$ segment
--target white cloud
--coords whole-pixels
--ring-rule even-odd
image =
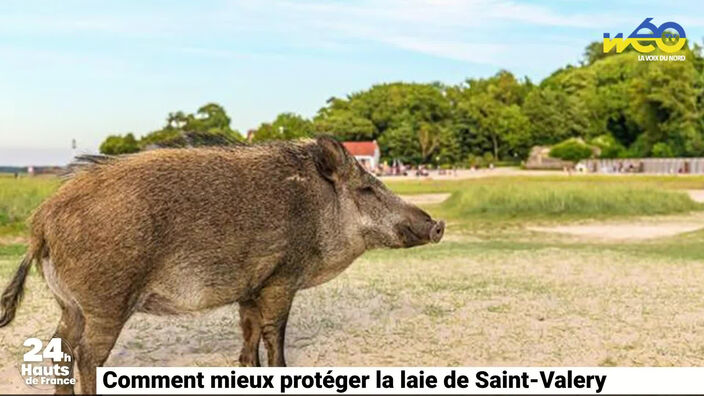
[[[362,18],[372,23],[383,21],[390,23],[415,23],[423,26],[476,28],[481,27],[490,27],[494,24],[504,22],[518,22],[541,26],[556,26],[590,28],[594,26],[596,21],[603,23],[607,21],[618,22],[627,18],[602,14],[570,14],[560,13],[543,6],[500,0],[397,0],[368,2],[314,2],[281,0],[275,4],[290,11],[309,14],[311,19],[326,16],[331,23],[337,20],[348,20],[352,18]],[[410,25],[410,29],[419,25]],[[329,18],[335,16],[334,20]]]
[[[416,37],[401,36],[380,37],[380,41],[403,49],[415,51],[422,53],[466,62],[482,64],[495,64],[499,63],[501,54],[510,50],[509,46],[501,44],[461,42],[457,41],[445,41],[421,39]]]
[[[548,32],[561,31],[592,32],[596,26],[621,27],[625,33],[635,24],[633,16],[615,12],[605,13],[601,7],[582,8],[596,10],[585,12],[561,11],[557,8],[511,0],[432,0],[342,1],[282,0],[262,1],[234,0],[193,11],[184,6],[146,9],[136,6],[116,14],[100,15],[94,10],[57,15],[31,14],[0,16],[0,31],[79,33],[104,33],[120,37],[146,37],[182,43],[178,50],[191,55],[222,59],[273,56],[276,50],[293,55],[311,50],[342,52],[359,43],[374,43],[423,54],[466,62],[506,67],[516,63],[516,53],[544,52],[551,59],[565,60],[565,55],[553,57],[552,53],[570,54],[572,62],[587,42],[568,37],[545,37],[538,35],[541,30]],[[704,20],[694,15],[680,19],[683,26],[702,26]],[[502,33],[516,34],[524,30],[531,36],[524,40],[504,37]],[[233,49],[230,44],[248,42],[253,45]],[[260,38],[273,48],[263,49],[258,47]],[[592,38],[600,40],[600,33]]]

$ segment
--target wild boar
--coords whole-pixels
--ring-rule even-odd
[[[76,167],[71,178],[37,209],[31,220],[31,240],[27,254],[1,298],[0,328],[12,320],[19,303],[28,269],[34,260],[63,312],[55,334],[73,348],[83,391],[95,393],[96,368],[105,362],[125,322],[133,312],[172,314],[193,312],[237,302],[244,341],[239,360],[243,366],[259,366],[259,342],[263,338],[270,366],[284,366],[284,331],[295,292],[333,279],[366,250],[377,248],[403,248],[441,241],[445,222],[433,220],[426,212],[402,200],[361,167],[339,142],[327,136],[312,140],[226,148],[162,149],[121,157],[83,156],[83,165]],[[56,392],[73,392],[72,386],[58,386]]]

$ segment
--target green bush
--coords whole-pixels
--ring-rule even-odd
[[[654,145],[652,149],[652,156],[660,158],[670,158],[675,156],[674,151],[668,144],[663,142],[659,142]]]
[[[495,159],[493,154],[490,152],[485,152],[483,155],[482,160],[483,158],[484,165],[488,166],[489,164],[493,163]]]
[[[105,141],[102,142],[99,148],[101,153],[109,155],[114,155],[134,153],[140,150],[139,144],[132,133],[125,134],[125,136],[115,135],[108,136]]]
[[[564,160],[577,162],[583,159],[590,158],[593,154],[592,148],[581,140],[572,138],[564,141],[553,146],[550,151],[549,155],[554,158],[558,158]]]
[[[468,168],[475,167],[473,166],[478,166],[480,162],[480,158],[479,157],[475,155],[470,153],[467,157],[465,163]]]
[[[620,143],[610,134],[604,134],[606,135],[601,135],[591,140],[590,143],[593,146],[598,147],[600,151],[599,158],[623,158],[626,154],[626,148]]]

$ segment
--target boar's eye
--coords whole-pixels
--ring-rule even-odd
[[[366,186],[359,188],[359,192],[363,194],[370,194],[375,195],[375,191],[374,191],[373,187],[369,186]]]

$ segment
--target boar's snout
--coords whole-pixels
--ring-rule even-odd
[[[400,233],[402,237],[403,247],[412,247],[422,245],[429,243],[438,243],[442,238],[444,234],[445,222],[441,220],[437,221],[431,219],[429,217],[425,220],[416,222],[406,223],[400,227]]]
[[[434,225],[431,227],[430,234],[429,238],[431,242],[436,243],[438,243],[442,238],[444,234],[445,224],[446,223],[442,220],[438,221],[436,221]]]

